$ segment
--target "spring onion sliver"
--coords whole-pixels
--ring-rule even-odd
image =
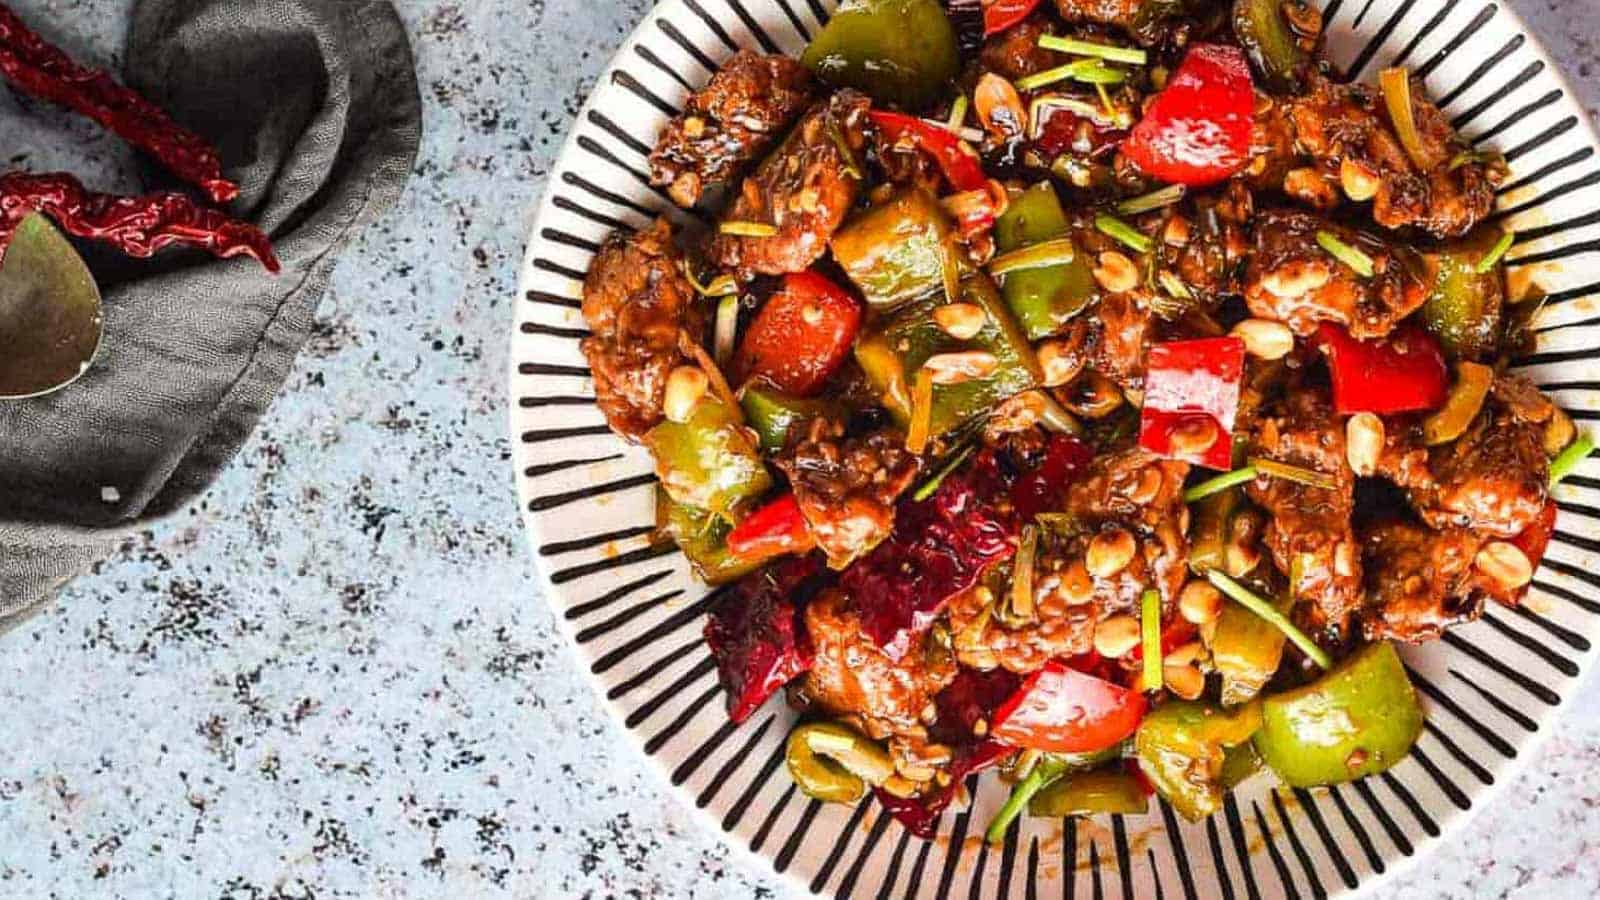
[[[1070,264],[1076,257],[1076,248],[1071,238],[1058,238],[1035,244],[995,257],[987,267],[991,275],[998,277],[1018,271]]]
[[[1327,653],[1276,609],[1272,603],[1260,597],[1218,569],[1213,568],[1206,573],[1207,579],[1224,594],[1278,629],[1308,657],[1325,670],[1332,668],[1332,660]]]
[[[1104,214],[1096,214],[1094,221],[1096,229],[1122,243],[1140,254],[1148,252],[1151,246],[1151,239],[1126,223],[1112,216]]]
[[[1163,684],[1161,641],[1161,598],[1159,592],[1153,589],[1146,589],[1141,596],[1142,682],[1145,691],[1159,690]]]
[[[1549,485],[1553,487],[1573,472],[1579,463],[1590,455],[1596,447],[1594,440],[1586,433],[1581,433],[1573,442],[1552,460],[1549,467]]]
[[[721,222],[718,227],[720,233],[725,234],[744,237],[771,237],[777,235],[779,231],[776,226],[766,223],[733,220]]]
[[[682,265],[682,271],[694,290],[700,295],[710,297],[721,297],[738,292],[738,283],[731,275],[721,275],[714,279],[708,284],[702,282],[695,276],[693,268],[686,259]]]
[[[1083,428],[1080,422],[1057,401],[1047,390],[1036,390],[1029,393],[1029,397],[1039,404],[1038,415],[1039,423],[1048,430],[1057,433],[1078,436],[1083,436]]]
[[[1017,80],[1014,85],[1019,92],[1029,91],[1064,80],[1072,80],[1088,83],[1113,84],[1120,83],[1126,79],[1126,73],[1107,67],[1099,59],[1085,59],[1064,65],[1045,70]]]
[[[1105,83],[1101,82],[1095,82],[1094,86],[1101,101],[1103,111],[1108,119],[1113,118],[1116,113],[1116,109]]]
[[[844,170],[850,177],[857,181],[864,181],[864,173],[858,164],[854,153],[843,133],[831,117],[825,117],[827,121],[827,133],[831,141],[840,155]]]
[[[1145,50],[1104,44],[1083,40],[1052,35],[1042,35],[1037,43],[1042,48],[1079,56],[1089,57],[1139,66],[1145,65],[1149,59]]]
[[[1476,273],[1480,275],[1488,274],[1512,246],[1515,240],[1515,234],[1507,231],[1477,264],[1475,268]]]
[[[1052,782],[1061,777],[1064,771],[1062,767],[1040,763],[1035,764],[1027,776],[1014,787],[1006,802],[990,821],[985,834],[985,840],[992,845],[1002,843],[1010,826],[1017,818],[1035,794]]]
[[[926,500],[934,494],[947,477],[962,465],[971,455],[975,446],[969,443],[953,456],[929,479],[916,489],[912,495],[912,500],[918,502]]]
[[[1034,588],[1033,583],[1034,563],[1038,542],[1038,528],[1031,523],[1023,526],[1018,550],[1014,561],[1011,591],[1011,613],[1018,621],[1032,621],[1034,617]]]
[[[1135,215],[1166,207],[1177,203],[1185,196],[1186,190],[1184,185],[1170,185],[1157,190],[1119,202],[1116,207],[1118,213],[1125,215]]]
[[[1324,490],[1333,490],[1337,485],[1336,479],[1331,475],[1307,468],[1288,464],[1265,458],[1255,457],[1249,460],[1250,465],[1260,474]]]
[[[933,399],[933,384],[931,374],[926,368],[917,370],[914,382],[909,426],[907,431],[906,448],[908,452],[919,455],[925,450],[930,434]]]
[[[1186,503],[1192,503],[1255,479],[1258,473],[1252,465],[1216,476],[1200,483],[1185,491],[1183,498]]]
[[[1193,299],[1193,295],[1184,282],[1176,275],[1170,271],[1162,270],[1158,275],[1158,280],[1166,292],[1173,297],[1186,300]]]
[[[965,120],[969,104],[966,94],[959,94],[953,103],[945,126],[952,131],[960,131]]]
[[[1374,261],[1369,255],[1347,243],[1328,231],[1319,230],[1316,235],[1317,242],[1321,248],[1364,278],[1372,278],[1375,273]]]
[[[737,332],[739,309],[739,298],[737,294],[727,294],[719,302],[715,318],[713,347],[714,359],[719,367],[726,366],[733,357]]]
[[[1423,151],[1414,116],[1409,73],[1403,68],[1389,68],[1380,73],[1380,86],[1390,118],[1400,142],[1413,163],[1425,173],[1428,169],[1427,158]]]

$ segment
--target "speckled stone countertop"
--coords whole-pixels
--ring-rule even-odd
[[[732,856],[646,768],[583,682],[541,593],[517,518],[505,422],[505,360],[515,276],[530,215],[569,121],[606,59],[647,4],[566,0],[401,1],[421,68],[426,132],[416,175],[400,206],[353,248],[338,270],[315,337],[256,436],[205,500],[161,527],[129,539],[114,558],[70,586],[59,604],[0,642],[0,894],[7,897],[362,898],[463,896],[744,898],[787,895],[786,886]],[[1600,882],[1600,702],[1573,709],[1523,777],[1444,849],[1415,868],[1391,897],[1590,897]],[[133,177],[128,156],[89,126],[0,93],[6,164],[97,171],[108,188]],[[1590,1],[1510,0],[1535,25],[1592,112],[1599,105],[1600,27]],[[116,62],[129,0],[17,0],[12,4],[85,59]]]

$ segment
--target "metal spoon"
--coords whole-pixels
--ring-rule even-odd
[[[21,399],[46,394],[70,384],[87,370],[98,348],[102,332],[102,298],[94,278],[72,245],[42,216],[34,213],[18,224],[0,264],[0,400]]]

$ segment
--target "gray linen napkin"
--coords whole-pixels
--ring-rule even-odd
[[[0,634],[24,619],[66,581],[112,550],[122,535],[185,507],[236,453],[279,388],[313,323],[313,314],[342,248],[398,199],[412,166],[420,139],[420,97],[404,26],[388,0],[140,0],[135,7],[127,44],[127,82],[200,133],[218,140],[228,174],[243,186],[232,213],[257,222],[272,235],[285,270],[273,278],[248,259],[222,262],[184,253],[133,266],[92,255],[105,295],[105,337],[94,367],[74,384],[42,399],[0,403]],[[172,186],[152,171],[152,187]]]

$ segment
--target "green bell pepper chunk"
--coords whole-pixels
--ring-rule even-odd
[[[684,423],[666,421],[654,427],[645,435],[644,442],[654,454],[660,484],[674,501],[726,519],[733,519],[741,505],[767,492],[772,484],[772,479],[760,455],[755,437],[740,424],[737,412],[708,393],[695,406]]]
[[[1499,265],[1491,266],[1487,272],[1478,273],[1479,264],[1493,249],[1504,233],[1496,226],[1487,226],[1476,231],[1465,239],[1423,256],[1434,277],[1432,291],[1421,312],[1426,328],[1437,337],[1448,356],[1455,360],[1480,361],[1495,356],[1499,347],[1501,330],[1501,314],[1505,299],[1505,274]]]
[[[1257,701],[1228,711],[1204,702],[1176,701],[1164,704],[1146,717],[1135,736],[1135,752],[1142,771],[1160,793],[1179,814],[1192,821],[1205,818],[1220,808],[1223,795],[1222,774],[1226,749],[1248,741],[1262,724],[1261,704]]]
[[[1277,671],[1282,661],[1286,637],[1279,628],[1238,603],[1229,602],[1225,604],[1216,624],[1211,646],[1213,665],[1221,677],[1221,701],[1224,706],[1234,706],[1253,700]],[[1273,606],[1285,614],[1293,604],[1293,593],[1286,592]]]
[[[1218,779],[1224,792],[1232,790],[1262,770],[1264,763],[1252,740],[1225,749],[1222,768]]]
[[[1226,570],[1226,552],[1232,520],[1240,505],[1240,488],[1233,488],[1209,496],[1189,504],[1191,520],[1189,564],[1192,571],[1201,575],[1213,568]]]
[[[967,351],[988,351],[999,363],[992,374],[957,384],[933,386],[929,438],[944,434],[1002,401],[1039,385],[1038,363],[1024,334],[1004,305],[991,279],[980,272],[962,281],[962,301],[978,305],[987,313],[984,328],[972,340],[962,341],[947,334],[932,319],[933,310],[947,301],[942,294],[922,298],[900,309],[858,339],[855,349],[856,359],[893,418],[903,429],[910,424],[913,376],[929,358],[937,354]]]
[[[767,453],[776,453],[784,448],[791,425],[820,417],[836,415],[841,411],[839,405],[823,399],[796,398],[754,385],[748,385],[740,393],[739,398],[747,423],[758,434],[760,450]]]
[[[1310,63],[1310,58],[1297,41],[1282,13],[1282,0],[1235,0],[1232,13],[1234,33],[1271,90],[1280,93],[1289,93],[1299,90]]]
[[[1368,644],[1308,685],[1266,698],[1263,704],[1263,727],[1255,737],[1255,745],[1268,765],[1290,786],[1307,787],[1346,782],[1387,770],[1407,754],[1423,728],[1423,713],[1400,658],[1390,643]]]
[[[1084,773],[1121,756],[1121,744],[1100,750],[1077,753],[1043,753],[1023,778],[1013,789],[1006,802],[991,820],[986,831],[986,840],[992,844],[1000,843],[1011,823],[1026,808],[1031,809],[1035,796],[1062,778]]]
[[[922,189],[908,187],[854,218],[834,236],[830,245],[835,258],[874,309],[884,310],[944,288],[944,268],[952,258],[952,223],[936,199]]]
[[[824,82],[834,87],[852,87],[863,91],[879,102],[916,110],[931,105],[959,72],[960,60],[954,30],[938,0],[845,0],[802,55],[801,62]]]
[[[1083,311],[1097,296],[1097,286],[1087,254],[1081,248],[1071,263],[1013,272],[1005,276],[1002,290],[1005,299],[1030,341],[1038,341],[1062,330],[1070,319]],[[1069,235],[1070,227],[1051,183],[1042,182],[1013,197],[1005,213],[997,219],[994,230],[997,251],[1005,253]]]
[[[1143,787],[1137,778],[1119,767],[1067,775],[1056,780],[1037,792],[1029,803],[1028,810],[1030,816],[1056,818],[1073,815],[1116,814],[1142,814],[1148,812],[1148,800]]]
[[[709,584],[721,584],[735,579],[759,567],[762,559],[745,559],[732,555],[726,545],[726,538],[734,526],[722,517],[676,502],[658,485],[656,503],[658,533],[672,539],[689,560],[699,576]]]

